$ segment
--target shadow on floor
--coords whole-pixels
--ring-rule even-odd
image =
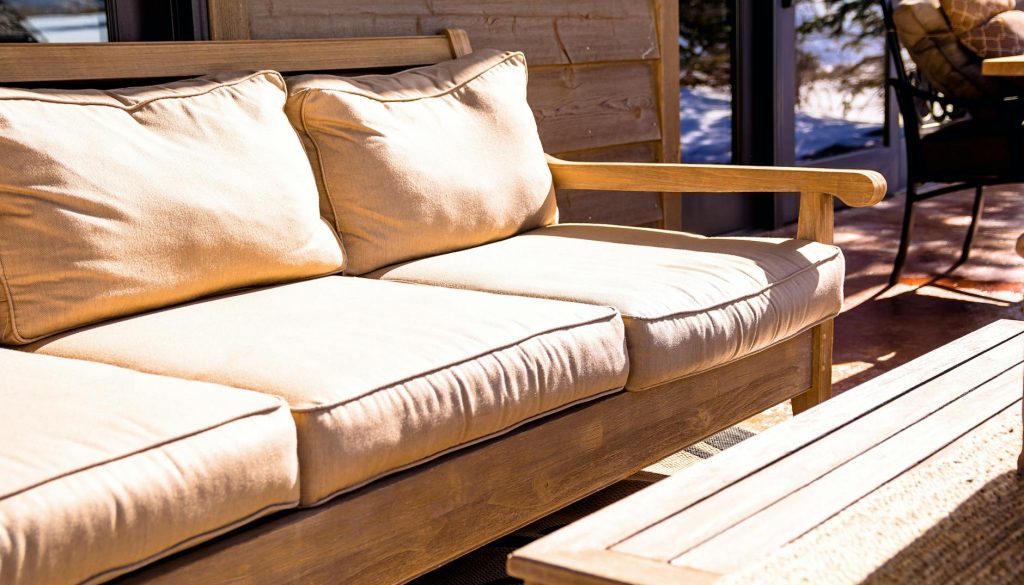
[[[896,583],[914,583],[922,585],[943,585],[959,583],[984,583],[994,585],[1020,583],[1020,566],[1006,566],[1020,561],[1020,550],[1009,550],[1020,546],[1024,538],[1024,478],[1011,471],[995,477],[955,509],[951,514],[931,528],[866,578],[862,585],[878,585]]]

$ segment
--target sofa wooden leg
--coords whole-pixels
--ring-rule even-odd
[[[812,336],[812,382],[811,387],[808,391],[793,398],[791,404],[794,416],[830,398],[831,394],[831,375],[833,328],[833,321],[830,320],[813,328],[811,332]]]

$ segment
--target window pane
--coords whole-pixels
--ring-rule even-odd
[[[885,46],[881,11],[877,0],[797,0],[795,4],[797,33],[796,46],[797,72],[796,135],[796,159],[802,161],[809,161],[883,144],[885,132]]]
[[[699,163],[730,163],[732,158],[732,50],[735,39],[734,28],[735,0],[679,0],[680,14],[680,78],[681,152],[684,161]]]
[[[0,42],[107,42],[107,26],[104,0],[0,0]]]

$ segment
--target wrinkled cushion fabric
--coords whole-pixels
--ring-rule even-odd
[[[951,97],[973,100],[980,100],[1007,93],[1011,90],[998,80],[981,75],[980,60],[965,49],[952,30],[939,5],[939,0],[903,0],[894,9],[893,17],[900,41],[907,50],[925,78],[933,87]]]
[[[330,226],[320,218],[316,183],[299,140],[283,112],[286,95],[283,79],[275,72],[226,74],[156,86],[105,91],[0,89],[0,343],[21,344],[85,324],[149,310],[232,289],[312,277],[341,270],[341,248]]]
[[[942,9],[947,14],[953,31],[965,46],[981,58],[990,58],[1016,55],[1024,53],[1024,11],[1016,10],[1016,0],[941,0]]]
[[[299,494],[295,428],[285,403],[273,397],[215,385],[148,375],[99,364],[0,350],[0,531],[0,583],[24,585],[99,583],[189,546],[195,545],[268,513],[297,505]]]
[[[639,390],[706,370],[767,347],[838,313],[841,307],[844,261],[839,248],[807,241],[763,238],[708,238],[679,232],[610,226],[565,224],[543,228],[484,246],[389,267],[368,275],[383,279],[612,306],[622,312],[631,367],[627,389]]]
[[[220,383],[282,396],[289,402],[298,428],[302,503],[313,504],[387,474],[511,428],[527,420],[624,386],[628,368],[620,316],[611,308],[334,276],[209,300],[81,330],[30,347],[37,352],[98,361],[154,373]]]
[[[350,77],[311,75],[289,79],[288,115],[302,137],[321,186],[323,215],[336,225],[348,255],[347,273],[358,275],[389,264],[489,242],[556,221],[557,210],[552,181],[531,111],[526,100],[527,70],[523,54],[483,49],[461,59],[390,75]]]

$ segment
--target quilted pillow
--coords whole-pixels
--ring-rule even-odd
[[[942,11],[938,0],[904,0],[895,7],[893,17],[899,38],[924,76],[933,87],[949,96],[979,101],[985,97],[1004,93],[999,80],[981,75],[979,60],[963,46],[952,31],[946,17]]]
[[[340,271],[343,257],[336,235],[320,217],[316,184],[300,142],[283,111],[286,98],[285,82],[276,71],[215,76],[148,87],[104,91],[0,89],[0,343],[23,344],[75,327],[159,308],[232,289],[306,278]]]
[[[940,0],[943,10],[949,19],[952,30],[967,48],[982,58],[989,58],[1016,55],[1024,53],[1024,12],[1015,9],[1016,0]]]
[[[300,76],[289,80],[288,115],[304,141],[321,187],[322,213],[336,226],[346,251],[348,274],[362,274],[395,263],[479,245],[556,222],[557,211],[552,179],[526,98],[527,68],[522,53],[481,50],[460,59],[389,75],[342,77],[323,75]]]

